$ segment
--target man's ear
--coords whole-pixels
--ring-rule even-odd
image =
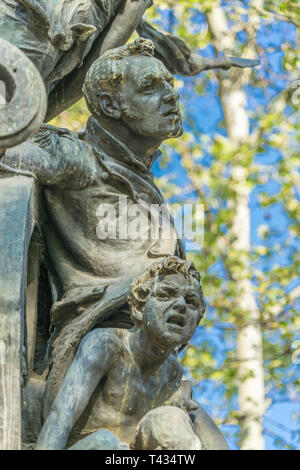
[[[122,114],[121,107],[119,101],[116,97],[111,95],[107,93],[101,93],[98,97],[98,105],[101,110],[102,114],[103,114],[108,117],[113,119],[118,120],[120,119]]]

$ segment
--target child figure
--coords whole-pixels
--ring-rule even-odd
[[[154,264],[132,284],[129,301],[134,328],[130,330],[97,328],[88,333],[82,341],[75,358],[66,375],[39,437],[37,449],[63,449],[75,443],[74,449],[103,449],[103,436],[108,431],[134,450],[153,450],[157,449],[180,450],[227,449],[227,445],[219,430],[203,409],[192,399],[190,382],[182,380],[183,370],[177,358],[178,349],[189,342],[205,311],[205,306],[200,283],[200,276],[192,263],[173,256],[169,256]],[[119,443],[120,449],[126,447]]]

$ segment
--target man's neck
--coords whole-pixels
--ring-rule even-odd
[[[119,126],[117,125],[114,129],[114,135],[127,145],[133,153],[139,157],[143,161],[147,167],[152,164],[151,157],[156,150],[158,149],[162,142],[160,139],[156,139],[152,137],[140,136],[136,135],[129,129],[121,125]]]
[[[135,332],[131,333],[129,339],[130,347],[134,357],[135,362],[139,367],[143,374],[148,375],[152,375],[159,370],[161,366],[168,358],[173,352],[173,348],[165,345],[161,345],[151,341],[147,333],[142,329],[138,328]]]
[[[124,125],[121,121],[108,119],[104,117],[101,120],[94,117],[94,121],[110,134],[111,136],[122,144],[123,143],[134,155],[138,157],[141,162],[149,169],[153,163],[153,155],[162,143],[161,139],[154,138],[152,137],[140,136],[134,133]]]

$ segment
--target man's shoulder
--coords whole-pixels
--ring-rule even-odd
[[[63,175],[64,183],[64,187],[71,188],[82,189],[91,184],[97,179],[101,170],[98,163],[98,158],[91,146],[82,139],[84,132],[80,133],[67,129],[44,124],[31,140],[35,147],[46,151],[48,156],[48,163],[52,168],[55,162],[58,174]]]
[[[65,128],[62,128],[47,124],[43,124],[40,128],[38,132],[33,136],[31,140],[36,144],[41,147],[49,151],[53,151],[55,149],[59,146],[62,150],[64,144],[72,145],[77,146],[88,149],[88,145],[81,140],[81,134]]]

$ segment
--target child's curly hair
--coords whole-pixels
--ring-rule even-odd
[[[201,276],[191,261],[184,260],[174,256],[169,256],[160,261],[152,264],[143,275],[139,277],[132,283],[130,293],[128,298],[128,302],[131,309],[131,313],[134,323],[136,323],[134,312],[136,310],[141,312],[142,311],[152,287],[155,278],[169,274],[182,274],[186,279],[193,278],[198,282],[202,301],[201,304],[200,319],[203,317],[206,306],[202,291],[200,282],[201,280]]]

